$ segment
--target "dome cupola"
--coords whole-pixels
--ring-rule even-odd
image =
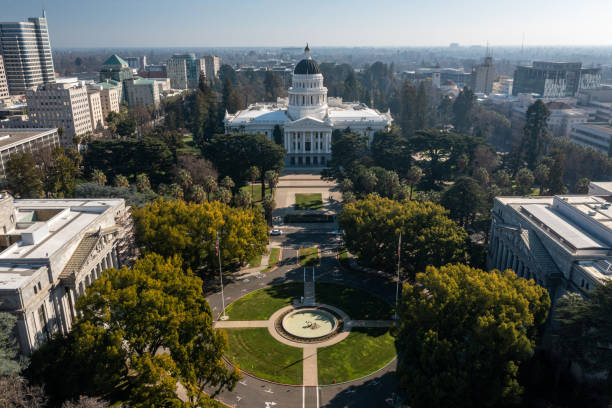
[[[294,70],[294,74],[303,75],[308,75],[319,74],[321,73],[319,69],[318,64],[312,58],[310,54],[310,48],[308,44],[307,44],[304,50],[304,58],[296,66]]]

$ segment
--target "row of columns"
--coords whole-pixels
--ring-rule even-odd
[[[523,277],[528,279],[535,278],[535,276],[531,271],[529,267],[525,265],[524,261],[520,259],[518,255],[514,254],[512,250],[501,239],[497,238],[496,241],[496,247],[493,254],[494,265],[498,270],[512,269],[519,277]],[[538,282],[542,282],[540,279]]]
[[[285,140],[285,147],[288,153],[330,153],[331,151],[330,146],[331,134],[327,132],[305,131],[302,132],[286,131],[284,136]],[[306,141],[310,141],[310,150],[306,151]],[[315,137],[320,134],[319,138]]]

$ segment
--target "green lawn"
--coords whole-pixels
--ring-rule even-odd
[[[266,268],[261,271],[263,272],[267,272],[271,270],[271,269],[275,267],[279,260],[280,254],[280,248],[271,248],[270,253],[268,264]]]
[[[198,156],[202,154],[201,153],[200,149],[196,146],[191,133],[187,134],[183,137],[183,142],[185,146],[179,149],[177,149],[177,154],[184,155],[194,155]]]
[[[322,193],[312,193],[310,194],[295,194],[296,203],[295,206],[296,210],[318,210],[322,209],[323,205],[322,198]]]
[[[241,187],[242,190],[245,190],[252,194],[252,198],[253,202],[258,202],[262,200],[262,194],[261,183],[257,182],[254,184]],[[267,192],[268,194],[268,189]]]
[[[337,307],[347,313],[352,320],[369,320],[380,319],[387,320],[392,318],[393,312],[393,307],[378,297],[357,289],[330,283],[316,283],[315,296],[318,303],[328,304]]]
[[[302,385],[302,363],[303,353],[302,349],[293,347],[280,343],[270,335],[267,328],[241,328],[239,329],[226,329],[229,345],[229,349],[225,355],[233,364],[237,365],[244,371],[261,378],[276,382],[295,385]]]
[[[254,267],[258,267],[261,265],[262,255],[263,254],[259,254],[253,257],[254,258],[249,259],[248,263],[249,267],[253,268]]]
[[[286,306],[291,305],[292,299],[298,298],[303,295],[304,291],[303,283],[289,283],[287,284],[277,285],[252,292],[229,305],[226,310],[226,314],[229,316],[230,320],[265,320],[269,319],[271,315],[279,309]]]
[[[396,353],[394,339],[386,328],[360,328],[353,329],[344,341],[325,348],[319,348],[317,352],[319,384],[323,385],[342,382],[353,380],[367,375],[383,367],[395,357]]]
[[[338,259],[341,265],[346,268],[350,268],[350,264],[348,255],[348,251],[347,249],[343,247],[338,250]]]
[[[299,253],[299,261],[301,265],[306,266],[313,266],[318,264],[318,248],[314,247],[307,248],[300,248]]]

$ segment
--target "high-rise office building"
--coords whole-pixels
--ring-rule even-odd
[[[479,93],[490,94],[492,91],[492,86],[494,78],[495,73],[493,61],[492,57],[488,56],[484,59],[484,63],[473,67],[471,77],[471,88],[474,93]]]
[[[0,55],[0,100],[7,99],[10,95],[9,93],[7,80],[2,55]]]
[[[220,68],[220,58],[217,56],[211,55],[207,55],[209,56],[204,56],[206,72],[206,77],[211,80],[217,77],[218,76],[218,72]]]
[[[42,84],[56,82],[45,12],[43,11],[43,17],[29,18],[27,22],[6,22],[0,23],[0,52],[3,56],[9,90],[11,94],[22,94],[28,89]]]
[[[171,85],[173,89],[190,89],[197,88],[199,82],[199,78],[202,72],[205,72],[205,60],[203,59],[196,58],[192,52],[187,54],[175,54],[168,60],[167,69],[167,74],[171,81]]]
[[[574,97],[578,91],[592,89],[600,87],[601,81],[601,68],[582,68],[582,63],[578,62],[542,62],[534,61],[532,66],[518,66],[514,74],[513,89],[513,95],[517,95],[521,93],[534,93],[546,98],[547,97],[557,98],[566,97]]]

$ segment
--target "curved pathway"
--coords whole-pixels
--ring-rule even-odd
[[[385,401],[395,392],[396,382],[393,374],[396,367],[396,360],[366,377],[345,383],[326,386],[318,386],[316,349],[322,344],[312,345],[299,344],[303,348],[304,386],[293,386],[276,384],[245,374],[234,390],[222,392],[217,398],[224,403],[233,407],[267,407],[271,408],[292,407],[362,407],[385,406]],[[339,267],[335,254],[336,243],[334,235],[328,232],[322,226],[317,232],[286,227],[284,236],[275,239],[274,245],[282,245],[283,249],[279,267],[265,274],[254,274],[238,279],[231,276],[224,276],[224,290],[226,306],[237,299],[253,291],[269,286],[290,282],[303,282],[303,268],[297,264],[297,249],[301,246],[305,247],[317,243],[321,251],[320,264],[316,269],[316,278],[318,282],[338,283],[370,292],[389,300],[394,299],[395,288],[392,283],[374,274],[370,275],[349,273]],[[215,328],[246,327],[270,327],[270,320],[260,321],[223,321],[219,320],[215,322]],[[207,299],[216,317],[220,317],[222,313],[220,292],[217,281],[216,286],[210,287]],[[390,321],[373,321],[349,320],[348,327],[362,327],[367,326],[384,327],[389,325]]]

